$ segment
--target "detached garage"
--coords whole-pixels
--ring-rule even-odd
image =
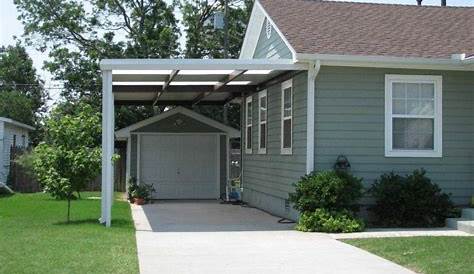
[[[139,183],[153,184],[156,190],[154,199],[218,199],[225,191],[229,170],[229,138],[240,138],[240,132],[235,129],[183,107],[178,107],[115,132],[117,139],[127,142],[126,167],[127,178],[132,177],[136,178]]]

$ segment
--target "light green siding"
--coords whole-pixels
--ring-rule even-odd
[[[285,199],[288,199],[288,193],[293,192],[293,188],[292,184],[305,174],[306,152],[306,112],[307,90],[307,73],[301,73],[293,78],[293,88],[294,92],[293,105],[293,155],[281,155],[281,84],[275,85],[267,89],[268,103],[268,133],[267,154],[258,154],[258,94],[253,94],[253,127],[252,146],[253,150],[252,154],[244,154],[243,171],[243,176],[244,192],[243,197],[246,202],[280,216],[291,217],[289,212],[286,212],[284,207]]]
[[[283,40],[274,28],[272,27],[270,38],[267,38],[266,29],[266,20],[265,20],[261,29],[261,33],[260,33],[258,42],[254,54],[254,59],[292,59],[292,53]]]
[[[457,72],[371,68],[327,67],[322,67],[316,82],[315,153],[315,168],[319,170],[332,168],[337,156],[342,153],[347,156],[351,164],[353,173],[357,176],[363,177],[367,187],[383,173],[393,171],[401,173],[406,173],[418,168],[425,168],[430,178],[447,192],[452,193],[454,202],[463,204],[467,203],[470,196],[474,194],[474,164],[473,160],[474,140],[474,72]],[[443,82],[443,158],[389,158],[384,156],[384,100],[385,74],[442,75]]]

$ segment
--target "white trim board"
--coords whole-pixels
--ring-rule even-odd
[[[128,138],[131,132],[135,130],[145,126],[159,121],[179,113],[187,116],[210,126],[220,130],[227,134],[232,138],[236,138],[240,137],[240,131],[209,118],[203,115],[193,111],[181,106],[175,108],[139,122],[128,127],[119,130],[115,133],[118,138]]]
[[[4,121],[2,122],[6,123],[19,127],[27,129],[32,131],[36,129],[34,127],[17,121],[9,118],[4,117],[0,117],[0,121]]]
[[[292,149],[293,147],[293,132],[294,122],[293,115],[294,103],[293,99],[294,97],[293,78],[281,83],[281,126],[280,139],[281,145],[280,147],[282,156],[283,155],[292,155],[293,151]],[[291,96],[290,100],[291,104],[291,115],[285,119],[284,112],[284,90],[288,88],[291,88]],[[284,148],[284,121],[286,120],[291,120],[290,136],[291,140],[291,146],[288,148]]]

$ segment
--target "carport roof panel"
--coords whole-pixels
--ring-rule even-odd
[[[187,104],[210,103],[225,103],[237,97],[242,93],[250,93],[255,91],[276,78],[292,71],[307,70],[307,65],[296,63],[292,60],[284,59],[275,60],[259,59],[159,59],[106,59],[101,61],[100,67],[104,71],[111,71],[114,96],[115,102],[123,104],[149,104],[150,100],[154,104],[166,104],[170,102]]]

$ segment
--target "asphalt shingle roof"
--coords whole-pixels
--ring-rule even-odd
[[[464,53],[468,56],[474,55],[474,8],[466,7],[448,7],[382,4],[309,0],[259,0],[265,10],[288,40],[297,53],[381,56],[410,57],[437,58],[450,58],[452,54]]]

